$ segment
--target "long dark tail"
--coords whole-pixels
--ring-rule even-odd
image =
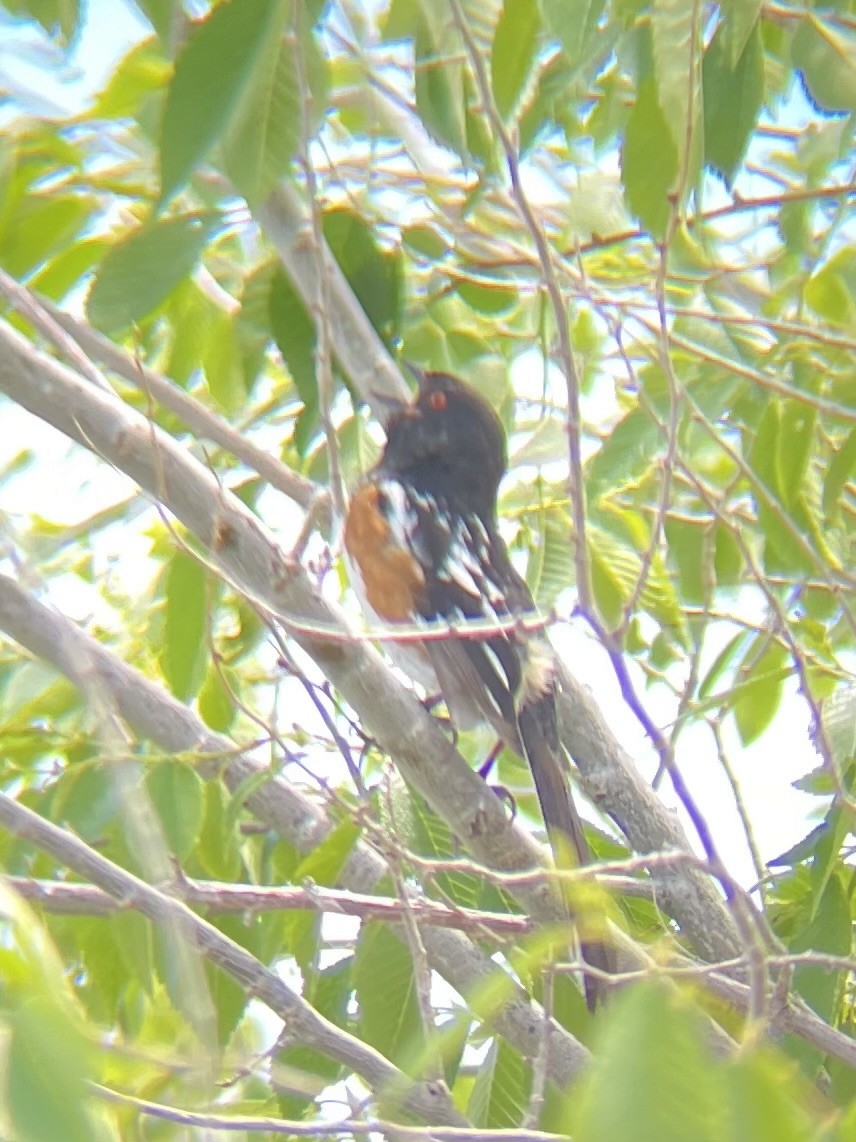
[[[530,768],[557,869],[578,867],[591,863],[591,854],[581,821],[574,804],[568,778],[567,767],[559,742],[556,720],[555,697],[551,690],[536,700],[525,704],[518,712],[518,724],[525,757]],[[603,972],[614,973],[616,966],[614,951],[609,945],[599,940],[591,940],[580,934],[580,952],[584,963]],[[606,990],[602,979],[586,973],[584,982],[587,1005],[593,1011],[603,997]],[[565,902],[573,913],[566,894]]]

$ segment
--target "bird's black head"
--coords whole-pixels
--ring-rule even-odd
[[[465,511],[475,511],[488,519],[494,514],[497,490],[507,464],[505,436],[499,418],[486,400],[467,384],[445,373],[418,374],[420,382],[415,401],[394,413],[387,426],[387,443],[379,468],[404,479],[418,490],[455,502]]]

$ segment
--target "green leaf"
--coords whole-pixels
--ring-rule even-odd
[[[700,112],[700,67],[701,47],[700,22],[695,15],[694,5],[681,0],[653,0],[651,20],[651,35],[657,94],[665,125],[675,147],[676,156],[682,156],[688,143],[689,114],[697,118]]]
[[[656,239],[664,236],[671,208],[669,198],[678,170],[678,150],[658,100],[656,84],[650,75],[640,86],[635,106],[628,120],[621,155],[622,176],[628,207]]]
[[[206,986],[216,1018],[218,1046],[225,1047],[229,1042],[246,1011],[250,998],[241,983],[233,976],[209,961],[203,961]],[[262,922],[252,926],[242,915],[213,915],[210,920],[220,931],[236,943],[257,955],[259,951],[249,937],[258,936]],[[183,997],[180,993],[176,1000],[176,1005],[180,1006]]]
[[[381,13],[379,21],[384,34],[384,39],[388,42],[407,39],[412,36],[416,23],[419,0],[391,0],[385,14]]]
[[[614,627],[620,620],[624,606],[630,599],[634,591],[642,568],[642,561],[637,551],[614,530],[591,522],[587,531],[593,584],[598,603],[606,620]],[[661,558],[657,555],[651,562],[639,599],[640,605],[664,627],[680,638],[684,637],[684,619],[673,585],[663,566]]]
[[[497,279],[496,284],[489,284],[485,281],[475,282],[460,281],[456,287],[456,291],[469,307],[481,314],[488,316],[506,315],[517,305],[518,297],[516,288],[510,283]]]
[[[590,572],[593,592],[596,604],[607,628],[613,630],[619,626],[623,613],[624,594],[619,577],[615,573],[609,559],[605,557],[596,544],[590,544]]]
[[[727,1125],[722,1136],[724,1142],[808,1142],[817,1135],[810,1129],[808,1117],[794,1096],[800,1088],[792,1069],[768,1049],[750,1050],[742,1050],[733,1054],[722,1072],[725,1090],[723,1105],[727,1119]]]
[[[383,923],[369,922],[362,925],[355,955],[354,981],[359,1011],[360,1037],[391,1061],[409,1072],[424,1050],[424,1034],[416,994],[416,985],[412,957],[404,942]]]
[[[836,511],[839,498],[846,485],[856,471],[856,428],[854,428],[841,446],[834,454],[829,464],[824,482],[823,495],[823,509],[828,517],[833,515]]]
[[[417,853],[439,861],[453,859],[459,852],[457,841],[445,820],[434,812],[419,795],[412,794],[409,806],[414,837],[409,842]],[[438,871],[435,880],[438,889],[454,903],[462,907],[477,908],[482,904],[482,894],[483,882],[480,877],[460,870]]]
[[[540,466],[558,461],[567,463],[568,453],[568,445],[567,430],[563,420],[557,417],[545,416],[536,421],[533,429],[529,431],[530,424],[519,424],[515,426],[520,433],[529,432],[522,441],[512,443],[510,457],[510,467],[515,468],[521,465],[529,465]]]
[[[169,43],[174,29],[175,13],[174,0],[134,0],[136,7],[142,11],[151,24],[159,38],[165,43]]]
[[[841,866],[841,857],[842,847],[850,831],[851,822],[846,811],[833,802],[815,835],[816,841],[810,870],[812,902],[811,917],[815,921],[823,904],[830,879],[836,875]],[[832,785],[827,776],[821,772],[815,780],[815,789],[826,787],[825,791],[832,792]],[[849,791],[852,787],[852,769],[848,763],[848,770],[845,775],[843,784]]]
[[[465,107],[464,69],[454,43],[447,43],[439,39],[446,24],[431,17],[430,9],[422,9],[427,0],[420,0],[420,12],[414,41],[415,63],[415,94],[417,111],[425,129],[438,142],[449,147],[459,155],[465,155],[468,148]]]
[[[57,302],[61,301],[102,258],[109,244],[105,239],[95,238],[87,238],[75,242],[59,252],[31,278],[28,284],[30,289]]]
[[[4,6],[11,12],[29,17],[37,21],[48,35],[54,37],[58,28],[62,34],[62,38],[67,44],[71,41],[78,27],[82,8],[77,0],[6,0]]]
[[[93,1109],[89,1083],[97,1078],[95,1052],[72,992],[70,975],[40,919],[14,891],[0,884],[0,913],[3,917],[3,937],[0,964],[3,1047],[3,1117],[15,1137],[30,1142],[55,1142],[56,1138],[76,1142],[106,1142],[107,1135],[98,1112]]]
[[[65,822],[83,839],[89,842],[103,839],[116,817],[119,810],[115,785],[106,766],[95,763],[89,763],[68,768],[56,782],[51,792],[52,816]]]
[[[161,658],[161,667],[173,693],[182,700],[186,700],[197,692],[202,682],[208,654],[207,639],[209,605],[212,597],[209,593],[209,576],[200,561],[183,550],[177,550],[171,559],[166,578],[166,607],[164,627],[164,642]]]
[[[548,611],[553,607],[560,593],[574,583],[575,573],[573,556],[571,520],[566,509],[554,508],[538,513],[535,523],[538,529],[537,543],[531,547],[526,577],[536,603],[541,610]]]
[[[318,407],[318,395],[314,355],[315,333],[314,326],[301,299],[281,268],[277,268],[271,279],[268,306],[270,329],[289,371],[312,425],[317,421]]]
[[[780,410],[780,420],[779,445],[777,457],[778,475],[777,483],[784,505],[793,512],[801,502],[814,450],[817,419],[816,409],[802,401],[784,400]]]
[[[94,1076],[91,1046],[66,1006],[47,996],[40,996],[24,1002],[14,1013],[10,1021],[11,1039],[4,1050],[5,1064],[6,1111],[15,1127],[15,1135],[30,1142],[54,1142],[61,1138],[70,1142],[91,1142],[102,1133],[96,1126],[88,1083]]]
[[[279,1094],[281,1113],[288,1117],[298,1117],[305,1114],[307,1107],[344,1073],[343,1065],[317,1050],[295,1045],[278,1054],[272,1068],[272,1079]],[[349,1009],[353,988],[353,956],[347,956],[322,971],[313,970],[310,975],[311,1001],[316,1011],[336,1026],[351,1031]]]
[[[243,362],[236,334],[236,317],[218,310],[207,340],[204,358],[205,373],[209,389],[220,408],[229,413],[235,413],[246,404],[246,389],[244,383]]]
[[[807,924],[795,933],[789,943],[789,950],[794,953],[816,951],[846,957],[851,954],[852,940],[852,926],[848,893],[844,886],[840,875],[833,875],[829,879],[812,917]],[[802,965],[797,967],[794,976],[796,989],[814,1011],[827,1023],[834,1023],[840,984],[840,974],[822,966]]]
[[[544,0],[544,20],[551,34],[558,38],[569,61],[574,66],[584,57],[592,41],[605,34],[599,23],[606,7],[606,0]]]
[[[12,275],[20,278],[37,269],[54,253],[64,251],[91,220],[95,204],[94,197],[84,194],[67,195],[29,192],[10,210],[8,206],[0,212],[0,263]]]
[[[502,10],[496,27],[491,54],[491,79],[495,102],[501,116],[506,120],[510,119],[518,104],[534,65],[540,27],[540,13],[538,0],[503,0]]]
[[[692,605],[701,604],[706,598],[710,585],[712,547],[710,526],[706,522],[682,519],[667,519],[665,525],[670,561],[677,569],[682,601]]]
[[[180,860],[185,860],[195,847],[201,830],[204,811],[204,788],[202,780],[192,767],[178,762],[161,762],[151,766],[147,775],[147,788],[159,817],[171,853]]]
[[[745,747],[757,740],[770,725],[777,714],[785,681],[791,673],[788,652],[778,643],[772,641],[759,657],[757,639],[753,639],[748,648],[737,671],[733,705],[736,724],[741,741]]]
[[[600,1041],[588,1079],[574,1090],[569,1109],[569,1132],[577,1142],[637,1142],[641,1139],[655,1139],[659,1142],[723,1142],[721,1082],[704,1047],[704,1033],[697,1014],[673,991],[653,981],[630,987],[613,998],[601,1028]]]
[[[111,120],[135,117],[144,99],[153,93],[162,91],[169,79],[171,71],[169,63],[164,59],[160,44],[152,37],[133,46],[115,67],[105,86],[98,95],[92,108],[87,114],[87,118]]]
[[[421,223],[402,229],[402,241],[405,246],[419,254],[429,261],[435,261],[445,256],[448,250],[448,239],[443,236],[436,226],[426,223]]]
[[[760,27],[756,24],[739,59],[732,65],[729,59],[729,49],[724,28],[719,30],[705,53],[703,63],[704,124],[705,155],[707,163],[721,174],[730,187],[742,162],[760,114],[764,96],[764,63]]]
[[[636,408],[616,424],[604,440],[600,449],[588,463],[585,472],[587,493],[591,501],[618,491],[627,484],[639,481],[651,468],[658,452],[663,446],[662,431],[652,416],[642,408]]]
[[[360,216],[345,209],[326,212],[323,218],[324,237],[362,307],[377,332],[390,344],[397,335],[401,319],[402,295],[402,261],[399,252],[383,250],[377,242],[374,229]]]
[[[723,21],[721,27],[721,35],[724,43],[726,64],[729,68],[734,68],[744,51],[751,35],[758,25],[763,2],[763,0],[725,0],[722,4]]]
[[[296,48],[289,37],[274,35],[264,46],[257,60],[251,81],[229,128],[225,141],[225,166],[230,178],[251,206],[264,200],[284,173],[300,147],[302,135],[301,96],[297,80],[295,54]]]
[[[238,679],[224,667],[218,669],[212,665],[207,673],[198,698],[199,711],[208,726],[213,730],[224,733],[228,731],[234,722],[237,712],[234,694]],[[229,687],[224,680],[224,673],[230,685]]]
[[[337,883],[360,835],[360,826],[349,820],[333,829],[300,863],[293,874],[293,882],[298,885],[307,881],[324,886],[331,886]],[[320,935],[320,914],[314,910],[292,910],[282,925],[284,945],[305,969],[314,964]]]
[[[216,879],[235,882],[241,879],[242,867],[239,850],[242,839],[234,818],[229,818],[229,794],[220,781],[204,781],[203,792],[205,809],[195,856],[207,876]]]
[[[87,314],[90,321],[103,332],[116,333],[141,320],[158,307],[193,270],[209,240],[220,224],[220,215],[208,213],[176,216],[146,223],[114,245],[102,262],[87,301]]]
[[[819,15],[811,14],[803,17],[792,42],[791,56],[794,67],[799,70],[809,93],[817,105],[826,111],[853,113],[856,109],[856,37],[852,32],[827,22]]]
[[[856,249],[852,245],[838,250],[806,283],[804,293],[806,302],[820,317],[835,324],[852,328],[856,326]]]
[[[767,569],[786,568],[791,574],[795,570],[808,571],[813,567],[813,561],[801,542],[799,537],[818,538],[812,521],[803,508],[802,498],[788,510],[783,502],[785,494],[786,469],[788,461],[789,437],[783,430],[783,401],[773,399],[768,402],[758,426],[749,455],[750,466],[756,479],[755,489],[758,517],[765,539],[764,561]]]
[[[744,559],[736,538],[730,529],[722,523],[718,523],[715,529],[715,541],[714,568],[717,581],[720,586],[735,586],[739,581],[744,567]]]
[[[467,1107],[467,1115],[475,1127],[485,1129],[513,1129],[520,1126],[528,1108],[532,1078],[531,1069],[521,1055],[502,1038],[496,1038],[492,1044],[484,1061],[479,1067]]]
[[[186,386],[189,380],[201,369],[208,354],[214,331],[225,316],[221,308],[194,278],[186,278],[172,293],[163,308],[163,314],[169,318],[173,335],[165,365],[165,373],[179,385]]]
[[[226,133],[243,109],[243,98],[257,71],[262,54],[271,43],[279,41],[290,7],[289,0],[228,0],[213,8],[205,18],[194,25],[176,67],[167,95],[160,140],[161,182],[160,204],[167,202],[188,180]]]

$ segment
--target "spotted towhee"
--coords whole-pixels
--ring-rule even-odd
[[[422,373],[415,402],[396,408],[388,422],[386,446],[380,462],[354,492],[344,530],[345,548],[359,578],[358,589],[367,607],[384,624],[435,624],[429,639],[388,643],[392,659],[427,689],[441,692],[455,724],[462,729],[487,721],[505,745],[525,759],[530,767],[551,845],[559,865],[567,865],[569,855],[579,865],[591,860],[588,845],[572,799],[557,729],[555,652],[535,618],[533,599],[525,582],[514,568],[497,523],[497,491],[507,465],[505,436],[499,419],[490,405],[468,385],[443,373]],[[608,948],[583,941],[583,957],[590,965],[608,969]],[[587,979],[586,994],[592,1006],[598,983]],[[437,619],[450,625],[437,637]]]

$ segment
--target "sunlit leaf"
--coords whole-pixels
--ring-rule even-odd
[[[250,84],[242,99],[240,109],[231,123],[225,141],[227,170],[236,186],[251,204],[262,201],[286,172],[302,142],[307,143],[315,128],[318,114],[309,111],[309,93],[301,92],[298,80],[308,74],[314,77],[322,75],[323,69],[314,40],[309,35],[296,44],[291,38],[271,35],[258,58]]]
[[[196,693],[202,682],[205,664],[208,655],[207,640],[209,605],[211,598],[208,591],[208,575],[201,562],[188,552],[179,549],[172,558],[166,581],[166,608],[164,632],[165,637],[161,666],[172,690],[180,698],[185,699]]]
[[[484,1062],[479,1068],[467,1108],[469,1115],[476,1126],[488,1129],[513,1129],[519,1125],[526,1112],[531,1084],[531,1070],[523,1058],[501,1038],[496,1038],[493,1043]]]
[[[761,12],[763,0],[727,0],[722,4],[723,20],[721,33],[724,43],[727,65],[734,68],[737,64],[758,21]]]
[[[809,93],[818,105],[828,112],[856,112],[856,36],[842,27],[810,13],[801,20],[792,43],[792,57],[794,65],[800,72]]]
[[[168,91],[160,141],[161,177],[161,203],[166,202],[183,186],[235,121],[242,108],[243,100],[266,47],[278,40],[290,7],[288,0],[228,0],[214,8],[193,27],[183,50],[176,63],[174,75]]]
[[[641,1138],[656,1138],[660,1142],[722,1142],[722,1080],[713,1069],[698,1015],[676,995],[653,981],[640,984],[615,997],[602,1028],[594,1063],[585,1082],[570,1101],[569,1132],[577,1142],[636,1142]]]
[[[828,468],[824,482],[823,499],[823,508],[828,515],[833,511],[836,503],[847,482],[851,479],[856,471],[856,429],[853,429],[842,445],[836,452]]]
[[[364,1040],[402,1067],[412,1066],[422,1051],[423,1032],[417,999],[413,960],[405,942],[385,924],[377,922],[363,923],[357,945],[354,972],[354,980],[359,1011],[359,1026]]]
[[[750,745],[769,727],[776,715],[782,695],[785,680],[790,674],[787,651],[776,642],[771,642],[759,655],[757,641],[753,640],[743,658],[736,675],[736,689],[733,706],[738,732],[744,745]]]
[[[791,952],[816,951],[846,957],[851,954],[852,940],[852,925],[848,895],[838,875],[829,878],[812,918],[792,939],[790,947]],[[796,969],[795,978],[796,988],[812,1009],[826,1020],[832,1020],[840,987],[839,974],[822,965],[801,965]]]
[[[203,818],[203,782],[192,767],[178,762],[163,762],[151,766],[147,775],[147,788],[165,834],[165,838],[171,852],[179,859],[184,860],[194,848],[197,842]]]
[[[417,109],[425,129],[439,142],[460,154],[465,154],[468,148],[465,115],[464,75],[463,66],[450,42],[441,38],[442,29],[447,25],[438,23],[422,12],[426,0],[419,0],[420,16],[417,22],[415,36],[415,88]]]
[[[491,54],[491,74],[494,96],[500,115],[508,119],[517,104],[533,66],[540,23],[540,14],[538,0],[503,0],[502,10],[495,32]]]
[[[93,325],[105,331],[117,332],[146,317],[191,273],[219,223],[219,216],[191,214],[161,219],[146,223],[115,244],[101,263],[87,301],[87,314]]]
[[[651,19],[651,35],[654,63],[654,77],[662,120],[675,148],[678,158],[683,159],[688,146],[697,148],[697,141],[691,138],[690,131],[695,131],[695,121],[699,114],[700,93],[701,29],[693,7],[680,0],[653,0]]]
[[[168,81],[171,70],[168,62],[164,59],[159,45],[155,39],[147,39],[134,46],[117,65],[108,82],[99,94],[90,113],[93,118],[108,120],[136,116],[143,100],[154,92],[162,90]]]
[[[761,1050],[735,1053],[723,1071],[725,1090],[724,1106],[727,1112],[728,1124],[722,1137],[730,1142],[808,1142],[814,1135],[808,1116],[798,1100],[800,1083],[798,1074],[780,1058]]]
[[[704,121],[705,159],[731,184],[743,159],[760,113],[764,94],[764,62],[760,30],[757,24],[737,61],[732,65],[728,57],[728,47],[724,30],[718,33],[705,52],[703,66]]]
[[[663,237],[670,210],[669,195],[678,172],[678,150],[661,107],[653,77],[648,77],[639,88],[635,106],[628,121],[621,156],[621,172],[628,206],[654,237]]]

